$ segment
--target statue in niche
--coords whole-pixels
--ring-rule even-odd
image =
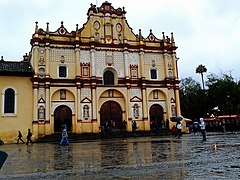
[[[133,114],[135,118],[139,117],[139,106],[136,104],[134,104],[133,109]]]
[[[176,109],[175,105],[172,105],[171,108],[172,112],[172,116],[176,116]]]
[[[60,99],[66,99],[66,90],[60,90]]]
[[[85,106],[84,104],[83,113],[84,118],[88,118],[89,116],[89,108],[86,104]]]

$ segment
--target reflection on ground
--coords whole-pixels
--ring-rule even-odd
[[[201,142],[201,135],[186,134],[180,140],[170,136],[164,137],[144,137],[121,139],[112,139],[98,140],[90,142],[83,142],[71,144],[68,146],[60,146],[56,143],[40,143],[26,146],[22,144],[3,145],[0,148],[9,154],[8,159],[0,171],[0,179],[35,179],[102,179],[194,179],[215,179],[219,178],[226,179],[240,179],[240,152],[239,134],[215,134],[209,135],[207,142]]]

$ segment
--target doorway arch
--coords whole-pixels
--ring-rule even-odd
[[[67,127],[67,131],[70,132],[72,131],[72,113],[71,109],[67,106],[66,105],[62,105],[58,107],[57,107],[54,112],[54,132],[57,133],[57,132],[61,132],[62,130],[63,125],[66,125]]]
[[[150,124],[151,130],[155,129],[156,130],[165,128],[165,126],[163,118],[163,107],[161,105],[155,104],[151,106],[150,109],[150,113],[149,111],[150,117]]]
[[[117,102],[113,101],[107,101],[101,106],[100,113],[100,122],[101,126],[107,123],[112,129],[113,130],[117,131],[118,130],[122,130],[123,126],[122,117],[122,111],[121,107]]]

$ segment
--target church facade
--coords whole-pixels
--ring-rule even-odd
[[[124,8],[114,8],[107,0],[99,8],[91,4],[87,14],[87,21],[80,29],[77,24],[75,30],[69,32],[62,21],[57,31],[51,31],[48,22],[44,29],[38,27],[38,22],[31,40],[31,51],[19,62],[0,60],[0,89],[1,93],[0,116],[0,138],[7,142],[15,142],[18,130],[26,134],[27,129],[31,129],[34,139],[60,132],[63,125],[67,125],[67,130],[77,134],[88,133],[99,133],[101,125],[106,123],[110,125],[113,130],[122,130],[126,121],[126,131],[132,131],[132,121],[136,121],[138,130],[143,131],[148,131],[155,129],[171,128],[172,124],[170,118],[181,114],[179,98],[179,86],[177,62],[175,41],[172,32],[169,37],[162,33],[161,38],[157,38],[150,29],[148,37],[143,37],[140,29],[138,34],[134,34],[126,19],[126,12]]]

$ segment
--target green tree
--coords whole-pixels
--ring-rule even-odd
[[[208,79],[206,83],[208,87],[207,94],[207,105],[208,103],[210,109],[215,107],[218,106],[221,111],[221,114],[228,114],[237,113],[239,106],[240,94],[239,96],[240,90],[240,88],[239,83],[233,81],[235,80],[230,76],[226,74],[224,74],[220,77],[214,74],[210,74],[207,78]]]
[[[187,77],[189,78],[182,79],[180,83],[180,99],[181,111],[183,116],[188,118],[195,119],[193,120],[200,118],[198,117],[202,117],[205,112],[204,109],[204,97],[203,99],[204,94],[204,90],[201,89],[201,85],[191,77]]]
[[[200,64],[196,69],[196,73],[202,74],[201,75],[202,82],[203,88],[204,90],[205,88],[204,86],[203,73],[207,72],[207,69],[204,65]]]

